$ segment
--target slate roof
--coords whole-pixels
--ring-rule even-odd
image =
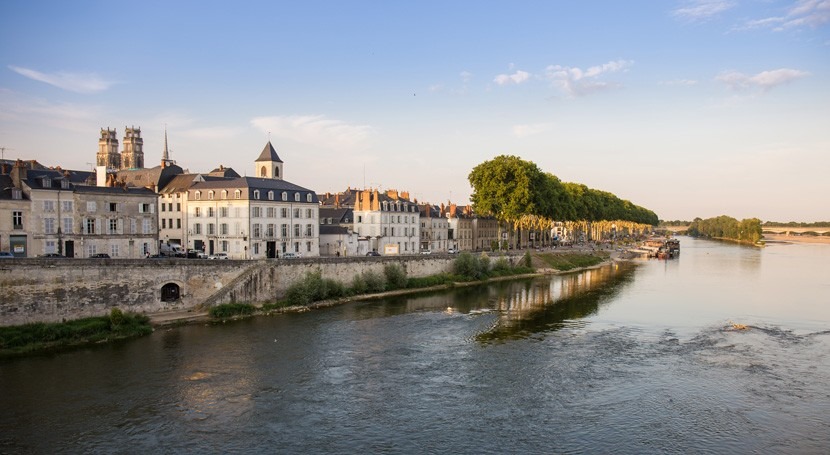
[[[259,157],[258,157],[256,161],[273,161],[282,163],[283,162],[278,156],[276,151],[270,141],[268,141]]]
[[[349,228],[345,226],[331,225],[319,225],[319,235],[334,235],[338,234],[343,235],[349,235]]]
[[[124,180],[128,186],[140,187],[151,186],[159,189],[163,187],[176,176],[184,172],[182,168],[173,164],[171,164],[164,167],[158,166],[151,168],[123,170],[118,171],[116,175],[119,180]]]
[[[254,190],[267,191],[272,190],[276,192],[287,191],[296,192],[300,192],[302,202],[306,202],[306,194],[312,194],[312,202],[318,203],[319,201],[315,192],[311,190],[284,180],[266,178],[250,177],[238,177],[240,178],[208,180],[194,184],[190,189],[194,190],[217,189],[237,189],[246,188],[252,191]]]

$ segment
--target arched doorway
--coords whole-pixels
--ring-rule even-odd
[[[161,289],[161,301],[166,302],[170,302],[178,300],[180,297],[180,288],[178,284],[174,283],[166,283]]]

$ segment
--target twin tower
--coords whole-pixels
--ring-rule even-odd
[[[99,140],[99,145],[96,162],[96,166],[104,166],[108,170],[143,169],[144,165],[143,140],[141,136],[140,128],[130,127],[125,127],[125,135],[123,139],[123,149],[119,154],[118,149],[119,142],[116,136],[116,129],[101,129],[101,136]]]

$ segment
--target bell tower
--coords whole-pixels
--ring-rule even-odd
[[[104,167],[108,170],[117,170],[121,168],[121,156],[118,152],[118,141],[116,137],[116,130],[107,128],[105,129],[102,128],[98,146],[99,146],[96,158],[96,167]]]
[[[125,127],[125,135],[123,139],[123,150],[121,155],[122,169],[144,169],[143,139],[141,137],[141,132],[140,128],[130,127]]]
[[[255,176],[263,178],[271,178],[280,180],[284,180],[283,167],[283,162],[280,158],[269,140],[260,155],[255,162]]]

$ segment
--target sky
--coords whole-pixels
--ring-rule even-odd
[[[91,171],[101,128],[115,128],[120,143],[126,126],[141,127],[146,167],[161,162],[166,127],[171,158],[190,172],[208,172],[221,164],[243,175],[254,175],[254,161],[270,138],[283,161],[286,180],[321,193],[368,187],[406,191],[421,202],[466,204],[472,191],[467,177],[474,166],[503,154],[520,156],[561,179],[609,192],[655,212],[663,220],[706,218],[722,215],[768,221],[826,221],[830,213],[830,0],[497,1],[190,1],[163,2],[7,0],[0,3],[0,146],[6,159],[35,159],[45,165]]]

